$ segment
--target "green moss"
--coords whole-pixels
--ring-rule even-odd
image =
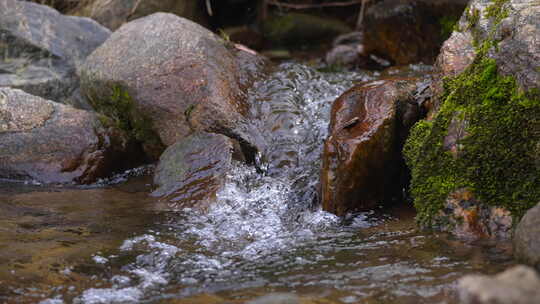
[[[508,15],[508,10],[503,8],[503,5],[509,1],[510,0],[492,0],[492,5],[488,6],[485,11],[484,16],[484,17],[489,18],[494,18],[497,24],[503,19],[507,17]]]
[[[154,147],[160,147],[162,144],[158,137],[152,129],[152,122],[137,110],[133,99],[127,90],[119,83],[114,85],[103,85],[88,96],[92,105],[100,114],[98,117],[104,126],[114,126],[125,131],[134,139],[147,145]],[[108,96],[108,98],[104,98],[101,96]]]
[[[404,148],[404,153],[412,173],[411,194],[418,212],[418,220],[422,226],[432,226],[436,215],[443,207],[448,194],[458,189],[466,187],[470,188],[480,201],[493,206],[500,206],[510,210],[515,217],[520,218],[527,209],[535,205],[540,199],[540,169],[537,165],[539,156],[535,154],[540,137],[540,95],[536,91],[520,92],[514,78],[498,75],[496,61],[487,58],[481,53],[473,64],[463,73],[455,78],[446,80],[441,109],[431,122],[422,121],[416,124]],[[451,120],[457,118],[467,122],[467,135],[458,141],[459,152],[457,156],[451,154],[443,145]]]
[[[466,19],[468,23],[466,28],[465,29],[465,30],[469,30],[474,28],[478,23],[480,19],[480,13],[478,9],[470,7],[468,7],[465,11],[465,13]]]

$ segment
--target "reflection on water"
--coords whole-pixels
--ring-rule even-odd
[[[452,286],[457,278],[474,271],[495,272],[511,262],[503,244],[465,245],[441,235],[417,232],[414,225],[413,212],[406,207],[355,214],[341,219],[320,210],[315,204],[322,141],[325,137],[331,102],[354,83],[373,79],[373,75],[362,73],[323,74],[301,64],[287,63],[282,65],[267,79],[256,84],[251,92],[253,127],[258,129],[269,144],[263,152],[264,174],[238,163],[228,175],[225,185],[218,193],[218,202],[203,212],[199,210],[164,208],[148,197],[148,180],[140,179],[111,187],[81,190],[16,191],[0,196],[0,209],[9,211],[0,214],[0,282],[0,301],[58,303],[242,303],[266,294],[266,303],[275,303],[281,298],[294,303],[453,303]],[[45,243],[42,247],[27,244],[32,239]],[[295,292],[295,297],[278,292]],[[69,237],[61,233],[73,233]]]

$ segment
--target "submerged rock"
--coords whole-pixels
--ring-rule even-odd
[[[18,89],[0,88],[0,178],[17,179],[30,179],[43,183],[66,183],[71,182],[90,183],[115,171],[123,169],[135,164],[139,159],[136,147],[131,146],[123,132],[103,125],[95,113],[77,109],[30,95]],[[130,157],[126,157],[128,149]]]
[[[540,269],[540,204],[537,204],[536,206],[527,211],[517,226],[514,234],[514,238],[513,242],[514,246],[514,253],[517,259],[537,268]]]
[[[453,26],[459,18],[468,2],[467,0],[419,0],[383,0],[370,5],[366,11],[363,27],[365,34],[365,40],[366,52],[380,55],[389,59],[394,63],[399,65],[413,63],[421,61],[425,63],[432,63],[435,59],[443,42],[453,30]]]
[[[445,203],[445,205],[438,216],[438,225],[453,234],[463,239],[473,240],[487,237],[506,240],[510,240],[512,229],[512,217],[509,211],[503,208],[481,204],[468,189],[460,189],[450,194]]]
[[[0,0],[0,55],[0,87],[10,87],[19,88],[31,94],[60,102],[71,103],[80,107],[86,107],[83,101],[69,99],[78,84],[78,78],[76,74],[76,66],[80,63],[96,48],[108,38],[110,31],[89,19],[62,15],[50,7],[29,2],[13,0]]]
[[[520,265],[509,269],[493,277],[481,275],[468,275],[459,280],[458,287],[461,303],[468,304],[536,304],[540,298],[540,278],[534,269]]]
[[[154,184],[158,187],[151,195],[163,198],[172,203],[177,207],[204,207],[214,199],[217,192],[224,183],[226,175],[232,167],[232,159],[241,160],[242,155],[237,142],[223,135],[197,132],[168,147],[161,156],[154,177]]]
[[[540,142],[540,97],[538,93],[540,81],[540,46],[537,38],[540,32],[540,7],[533,0],[511,0],[497,1],[473,0],[458,23],[459,32],[455,31],[445,43],[437,60],[440,77],[431,88],[433,96],[427,104],[428,120],[419,122],[413,129],[404,150],[412,175],[411,191],[421,225],[458,233],[458,235],[473,236],[480,230],[485,236],[508,238],[510,218],[518,219],[540,200],[540,172],[538,147]],[[464,188],[472,199],[459,199]],[[457,215],[458,221],[450,220]]]
[[[80,16],[90,17],[106,27],[114,31],[125,23],[154,13],[161,12],[172,13],[203,25],[207,24],[207,17],[203,1],[177,0],[146,0],[142,1],[132,0],[118,0],[114,1],[104,0],[92,0],[90,1],[83,1],[76,7],[69,11],[70,14]]]
[[[415,79],[389,79],[356,86],[343,94],[335,101],[332,108],[329,137],[325,140],[323,156],[323,166],[321,178],[322,198],[323,209],[341,216],[350,211],[371,208],[391,199],[400,194],[403,186],[402,175],[404,164],[400,154],[401,148],[409,129],[419,117],[419,109],[412,94],[416,88]]]
[[[114,32],[108,40],[88,57],[81,69],[82,90],[96,110],[113,118],[121,128],[132,134],[138,141],[142,142],[148,154],[155,158],[160,155],[164,148],[187,136],[194,130],[220,133],[239,140],[247,150],[254,150],[257,135],[253,133],[246,118],[249,107],[243,89],[248,87],[254,75],[260,73],[259,69],[263,60],[255,54],[237,54],[244,52],[233,47],[209,31],[193,22],[171,14],[158,13],[129,22]]]

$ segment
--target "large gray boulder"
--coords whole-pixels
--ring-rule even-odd
[[[76,73],[76,66],[84,60],[87,55],[108,38],[110,31],[89,18],[66,16],[49,7],[25,1],[11,0],[0,0],[0,56],[0,87],[10,87],[19,88],[31,94],[61,102],[73,103],[83,108],[84,102],[80,100],[71,100],[71,96],[78,85],[78,79]]]
[[[114,32],[107,41],[91,54],[81,68],[81,89],[96,110],[111,117],[120,127],[129,132],[143,144],[148,154],[155,158],[159,157],[164,148],[187,136],[194,130],[220,133],[239,140],[244,146],[255,147],[249,124],[246,119],[249,107],[243,88],[248,87],[250,75],[243,68],[244,64],[235,53],[241,52],[201,26],[189,20],[167,13],[157,13],[127,23]],[[263,61],[259,56],[248,54],[253,57],[250,66],[258,66],[253,62]]]
[[[534,207],[528,210],[516,227],[513,243],[514,243],[514,253],[517,259],[540,269],[540,203]]]
[[[127,168],[137,161],[137,147],[131,146],[124,133],[111,127],[106,127],[107,119],[98,117],[95,113],[77,109],[28,94],[18,89],[6,88],[0,88],[0,178],[15,179],[29,179],[43,183],[66,183],[70,182],[85,183],[90,183],[115,171]],[[130,156],[126,157],[128,150]]]

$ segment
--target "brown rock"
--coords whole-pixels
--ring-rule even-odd
[[[409,129],[418,118],[418,107],[414,102],[412,92],[416,89],[415,81],[410,79],[389,79],[391,80],[376,81],[354,87],[346,92],[335,101],[332,108],[329,136],[324,145],[322,177],[321,175],[323,209],[341,216],[349,211],[370,208],[390,199],[401,191],[403,185],[400,179],[400,169],[404,166],[400,153],[402,144]]]
[[[512,228],[512,217],[509,211],[499,207],[488,206],[478,201],[469,189],[459,189],[449,195],[444,207],[440,212],[437,225],[439,229],[449,232],[462,239],[473,240],[484,238],[490,238],[506,240],[510,239]]]
[[[78,6],[69,11],[69,14],[80,16],[89,17],[95,20],[106,27],[114,31],[125,23],[154,13],[161,12],[171,13],[191,20],[202,25],[206,25],[208,21],[203,1],[181,0],[145,0],[141,1],[133,0],[117,0],[113,1],[105,0],[87,0],[80,2]]]
[[[365,45],[368,52],[382,55],[399,65],[417,62],[432,63],[439,52],[439,48],[447,37],[444,31],[448,31],[444,26],[451,26],[451,21],[459,19],[468,1],[462,0],[458,1],[446,0],[383,0],[370,5],[366,12],[363,26],[365,33]]]
[[[36,96],[27,94],[20,90],[7,88],[0,88],[0,178],[17,179],[31,179],[44,183],[63,183],[70,182],[89,183],[136,163],[138,154],[135,146],[131,148],[124,133],[112,128],[104,127],[96,114],[49,101]],[[134,149],[129,152],[132,157],[126,158],[124,154],[128,149]]]
[[[249,107],[243,89],[248,87],[263,60],[257,54],[239,55],[242,51],[235,48],[204,28],[186,19],[171,14],[158,13],[124,24],[107,41],[88,57],[81,69],[82,91],[89,99],[96,110],[110,116],[137,139],[143,143],[148,154],[157,159],[164,148],[187,136],[194,130],[220,133],[238,139],[243,145],[252,147],[257,145],[246,118]]]

